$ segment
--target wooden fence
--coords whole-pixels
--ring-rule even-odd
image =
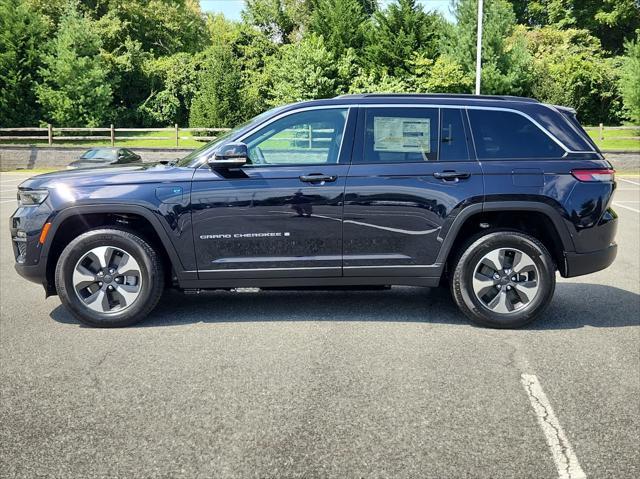
[[[620,126],[616,127],[610,126],[605,126],[601,123],[596,127],[585,127],[585,131],[598,131],[598,136],[599,140],[605,140],[604,131],[627,130],[633,131],[634,130],[640,130],[640,126]],[[616,140],[637,140],[640,138],[637,136],[616,136],[609,139]]]
[[[179,141],[193,138],[189,136],[180,136],[180,132],[193,132],[216,133],[229,131],[229,128],[180,128],[177,124],[173,127],[161,128],[115,128],[112,123],[109,128],[84,128],[54,127],[50,124],[44,127],[0,128],[0,141],[32,140],[47,141],[48,145],[53,145],[55,141],[84,141],[105,140],[110,141],[111,146],[115,146],[116,140],[135,140],[139,141],[154,140],[175,140],[175,146],[179,148]],[[120,136],[116,134],[128,132],[170,132],[169,136]],[[101,133],[108,132],[110,135],[65,135],[65,133],[79,133],[77,132]],[[45,133],[41,135],[3,135],[3,133],[32,133],[30,132]],[[218,136],[198,136],[194,138],[209,141],[214,139]],[[63,133],[58,136],[54,133]]]
[[[105,140],[110,141],[111,146],[115,146],[116,140],[135,140],[139,141],[154,140],[175,140],[175,146],[179,147],[180,140],[191,139],[193,136],[181,136],[181,133],[199,132],[206,133],[219,133],[229,131],[229,128],[180,128],[177,124],[173,127],[159,128],[115,128],[113,124],[108,128],[84,128],[54,127],[50,124],[45,127],[0,128],[0,141],[32,140],[45,141],[51,146],[56,141],[84,141]],[[604,132],[617,130],[636,131],[640,130],[640,126],[604,126],[602,123],[595,127],[584,127],[588,131],[598,131],[598,139],[605,140]],[[168,136],[134,136],[126,135],[127,132],[167,132]],[[77,132],[102,133],[108,132],[108,135],[65,135],[65,133],[79,133]],[[622,140],[637,140],[639,136],[616,136],[609,139]],[[195,138],[207,141],[216,139],[219,135],[196,136]],[[310,145],[312,141],[322,141],[321,138],[313,138],[313,132],[309,130],[307,139]],[[40,135],[31,135],[27,133],[44,133]],[[3,133],[19,133],[16,135],[7,135]],[[290,138],[290,140],[300,140],[300,138]],[[125,133],[125,136],[119,136],[118,133]],[[63,133],[57,136],[56,133]]]

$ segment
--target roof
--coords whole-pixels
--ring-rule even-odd
[[[436,99],[447,99],[470,100],[474,101],[491,100],[513,101],[533,103],[539,103],[538,100],[532,98],[506,95],[484,95],[462,94],[418,93],[364,93],[362,94],[347,94],[338,96],[334,98],[349,99],[377,98],[381,99],[388,98],[397,98]]]

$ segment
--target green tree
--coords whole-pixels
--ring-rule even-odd
[[[269,102],[274,105],[318,98],[325,98],[334,96],[340,87],[339,74],[339,66],[334,57],[326,48],[322,37],[312,34],[303,38],[298,44],[284,45],[280,50],[279,55],[275,56],[266,68],[272,82],[272,96]]]
[[[189,126],[194,127],[229,127],[234,126],[243,120],[243,109],[241,92],[242,88],[242,76],[239,63],[232,51],[227,45],[210,47],[201,54],[204,59],[198,78],[197,92],[192,101],[189,116]]]
[[[38,69],[41,64],[41,56],[40,45],[45,39],[46,27],[42,16],[30,9],[28,5],[18,0],[0,0],[0,19],[2,23],[0,30],[0,123],[3,127],[30,126],[37,123],[39,116],[39,106],[36,102],[35,87],[38,76]]]
[[[112,51],[118,48],[127,37],[139,42],[143,51],[151,52],[156,56],[170,55],[180,52],[194,53],[200,51],[207,46],[206,24],[198,3],[194,0],[106,0],[106,2],[96,2],[99,7],[95,10],[95,14],[104,24],[112,24],[104,29],[105,37],[105,48]]]
[[[401,77],[411,73],[411,60],[414,53],[424,54],[428,58],[434,59],[439,51],[439,41],[442,37],[443,27],[443,19],[437,14],[425,12],[422,5],[413,0],[397,0],[384,10],[376,12],[373,16],[372,25],[367,30],[367,44],[365,48],[365,61],[368,66],[369,70],[382,69],[387,71],[389,75]]]
[[[155,124],[154,120],[146,115],[147,111],[140,107],[147,99],[156,85],[155,79],[149,76],[151,72],[155,72],[153,53],[144,51],[140,42],[127,37],[115,51],[102,51],[101,56],[104,60],[113,94],[112,112],[113,120],[120,125],[143,126],[151,126]],[[147,63],[153,64],[149,67]]]
[[[244,110],[243,117],[247,119],[265,111],[269,106],[269,99],[271,95],[272,85],[269,73],[266,71],[267,65],[271,63],[279,48],[265,33],[250,25],[243,23],[240,27],[239,35],[233,45],[234,50],[241,62],[243,82],[242,94]]]
[[[198,70],[202,61],[199,55],[195,56],[185,53],[179,53],[174,55],[151,60],[145,63],[145,72],[151,87],[151,95],[137,108],[142,117],[147,118],[149,124],[166,125],[177,123],[181,125],[188,125],[189,113],[192,101],[197,92],[198,84]]]
[[[421,55],[416,55],[414,59],[414,80],[415,90],[419,92],[434,93],[471,93],[473,88],[473,79],[463,71],[461,65],[448,55],[444,54],[434,61]]]
[[[383,71],[368,71],[360,70],[359,74],[354,77],[349,87],[349,93],[408,93],[416,90],[406,77],[394,77]]]
[[[602,0],[598,1],[572,0],[511,0],[519,23],[531,26],[540,26],[551,25],[561,28],[585,29],[600,39],[602,45],[605,50],[615,53],[621,53],[623,49],[623,41],[632,39],[636,29],[640,27],[640,3],[636,0]]]
[[[167,91],[156,89],[162,80],[173,76],[172,70],[160,75],[158,69],[164,65],[171,70],[171,62],[155,62],[160,59],[182,53],[196,54],[211,43],[205,19],[201,13],[198,2],[194,0],[84,0],[83,6],[95,20],[95,26],[103,41],[103,56],[107,62],[114,99],[112,110],[116,120],[120,125],[142,126],[167,125],[159,119],[171,116],[162,106],[168,106]],[[182,123],[184,116],[179,106],[176,119]]]
[[[621,70],[620,87],[624,102],[624,107],[627,117],[636,124],[640,125],[640,32],[636,41],[628,41],[625,45],[625,55]]]
[[[101,40],[91,20],[79,12],[74,2],[71,2],[67,10],[60,20],[59,28],[56,37],[51,40],[47,46],[47,52],[43,58],[43,66],[40,71],[42,82],[36,88],[37,97],[43,108],[44,118],[59,125],[72,126],[103,126],[110,117],[112,93],[104,63],[100,56]]]
[[[488,0],[485,4],[483,20],[482,65],[481,92],[487,94],[502,94],[527,95],[531,93],[532,73],[531,59],[521,35],[513,35],[516,24],[515,15],[510,4],[505,0]],[[476,59],[477,19],[477,0],[457,0],[455,4],[455,15],[457,22],[453,36],[450,41],[448,50],[451,56],[468,76],[475,76]]]
[[[257,27],[273,40],[279,43],[286,43],[297,40],[296,34],[301,35],[305,30],[313,9],[314,0],[247,0],[242,15],[243,19],[248,23]]]
[[[328,50],[338,57],[350,48],[360,51],[364,45],[365,22],[369,17],[363,7],[361,0],[319,0],[316,8],[313,13],[309,29],[323,37]]]
[[[615,124],[621,120],[621,100],[618,82],[619,68],[619,59],[603,57],[600,41],[586,30],[568,29],[562,30],[552,26],[527,31],[520,29],[526,37],[527,46],[533,58],[534,80],[532,88],[533,96],[544,102],[569,106],[577,110],[579,119],[586,124],[608,123]]]

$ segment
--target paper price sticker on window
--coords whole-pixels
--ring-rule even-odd
[[[418,153],[430,153],[430,119],[390,117],[376,117],[374,119],[374,151],[384,151]]]

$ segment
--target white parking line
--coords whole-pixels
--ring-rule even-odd
[[[539,423],[545,435],[547,442],[552,454],[560,479],[570,479],[587,478],[580,465],[564,432],[557,419],[549,401],[535,375],[521,374],[521,380],[524,388],[529,398],[537,417]]]
[[[640,182],[635,181],[624,178],[618,177],[616,179],[620,181],[621,181],[635,185],[636,185],[640,186]]]
[[[640,210],[621,204],[618,202],[613,202],[612,204],[617,207],[625,209],[632,211],[636,213],[640,213]]]
[[[8,203],[12,202],[17,204],[17,200],[14,198],[15,199],[8,200],[4,200],[0,201],[0,203]]]

